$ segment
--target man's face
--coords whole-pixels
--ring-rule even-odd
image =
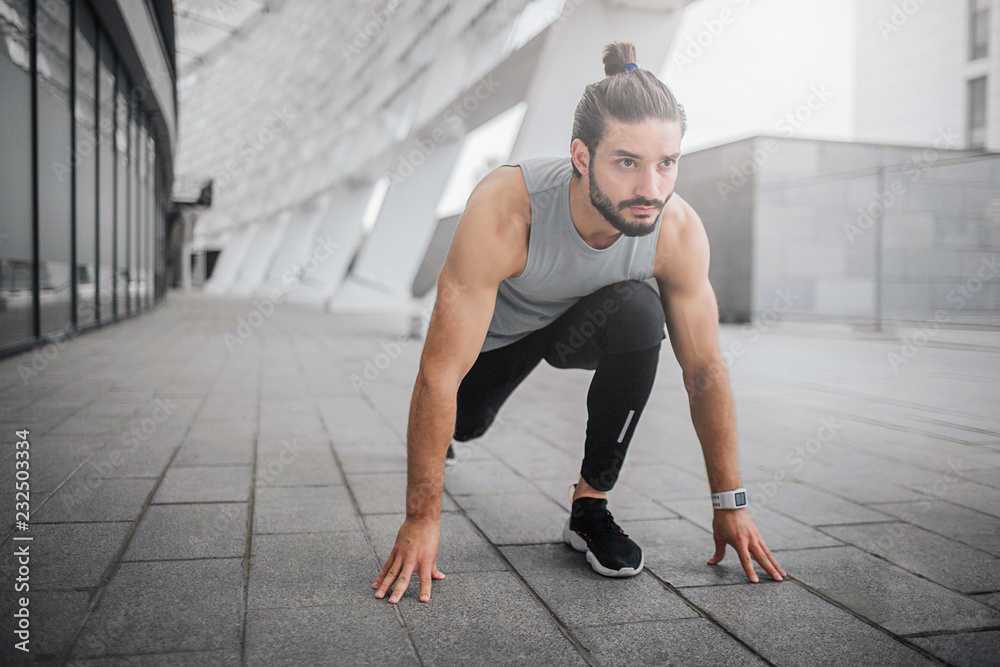
[[[589,168],[589,188],[591,203],[613,227],[626,236],[643,236],[652,232],[658,215],[673,193],[680,153],[681,127],[679,122],[650,119],[634,124],[628,124],[608,118],[604,137],[591,157]]]

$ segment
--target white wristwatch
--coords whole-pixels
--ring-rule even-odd
[[[713,509],[737,509],[747,507],[746,489],[742,487],[735,489],[711,494]]]

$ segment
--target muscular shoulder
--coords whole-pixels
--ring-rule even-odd
[[[472,191],[451,243],[476,247],[475,253],[481,260],[494,264],[504,277],[518,274],[524,267],[527,254],[528,233],[531,215],[530,200],[520,169],[514,166],[501,166],[489,173]]]
[[[709,258],[709,245],[703,224],[695,209],[676,192],[664,208],[660,232],[658,237],[654,269],[654,275],[658,280],[673,283],[682,283],[697,279],[707,271]]]

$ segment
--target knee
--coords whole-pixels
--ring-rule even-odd
[[[665,321],[662,303],[658,294],[648,283],[631,280],[608,285],[609,295],[603,303],[608,319],[608,332],[605,348],[606,352],[615,353],[643,350],[660,344],[665,337],[664,330]]]

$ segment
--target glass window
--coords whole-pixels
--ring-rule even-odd
[[[970,61],[986,57],[989,53],[990,18],[989,5],[990,0],[970,0]]]
[[[131,187],[130,194],[131,202],[127,233],[129,253],[128,260],[128,293],[130,312],[134,312],[137,308],[138,258],[137,250],[138,246],[138,238],[137,225],[141,214],[143,197],[141,187],[143,151],[142,138],[140,130],[140,110],[137,105],[133,110],[132,120],[130,126],[132,167],[130,171],[130,179]]]
[[[114,250],[114,194],[115,158],[113,141],[114,137],[114,112],[116,59],[106,35],[100,35],[98,91],[99,104],[98,171],[99,192],[98,197],[98,250],[99,266],[98,277],[99,315],[101,320],[106,322],[114,319],[113,298],[116,270]]]
[[[0,206],[0,346],[29,339],[34,335],[32,289],[32,170],[24,166],[32,164],[31,129],[31,82],[29,48],[29,4],[27,0],[5,0],[0,17],[0,133],[0,198],[4,205]]]
[[[980,77],[968,81],[968,127],[967,132],[969,148],[981,148],[985,145],[986,121],[987,81],[987,77]]]
[[[71,161],[70,46],[70,7],[67,0],[53,0],[37,4],[37,100],[38,148],[37,177],[38,181],[39,285],[42,334],[71,329],[72,323],[71,299],[72,295],[71,216]]]
[[[97,261],[96,256],[96,168],[96,28],[93,15],[85,3],[77,2],[76,65],[76,101],[74,107],[76,130],[74,158],[74,174],[76,181],[76,213],[77,281],[77,322],[80,328],[94,323],[97,317],[95,299]]]
[[[154,221],[156,213],[155,184],[155,141],[151,132],[151,128],[148,128],[147,139],[147,185],[146,189],[147,195],[147,214],[145,220],[143,255],[144,256],[143,289],[145,308],[150,308],[152,304],[154,229]]]
[[[117,163],[116,186],[116,197],[117,201],[115,242],[116,254],[116,265],[119,269],[118,275],[121,276],[122,267],[128,267],[128,242],[127,235],[130,197],[134,196],[129,190],[129,168],[131,164],[129,153],[129,136],[130,108],[127,97],[130,86],[124,72],[119,71],[119,85],[116,101],[116,120],[115,139]],[[128,311],[126,281],[119,280],[116,301],[117,314],[123,317]]]

